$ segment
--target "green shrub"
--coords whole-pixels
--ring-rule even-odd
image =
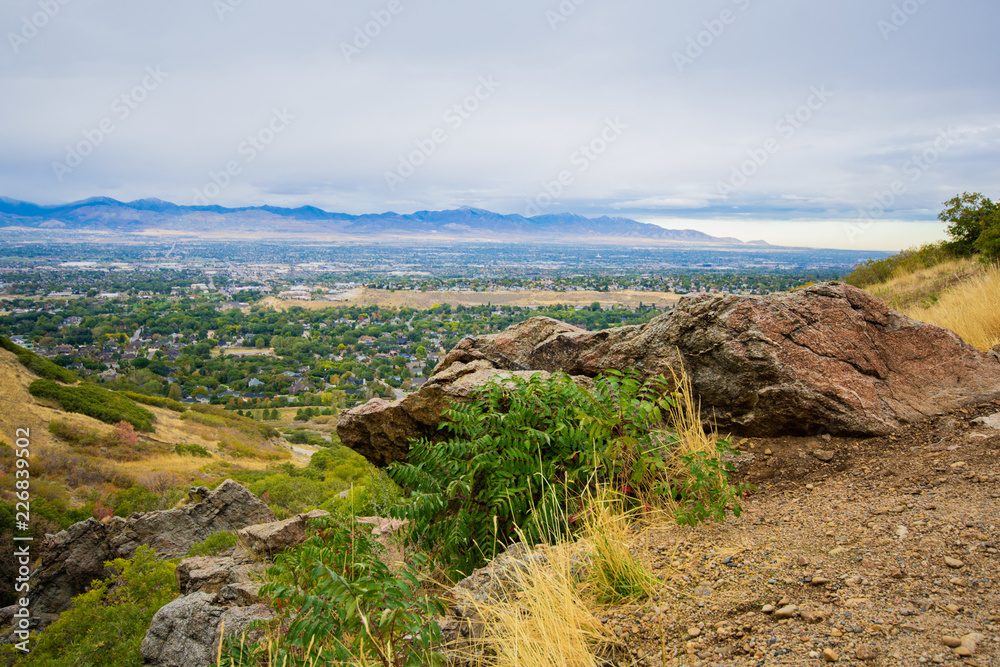
[[[232,532],[225,531],[214,533],[204,540],[193,545],[188,552],[188,557],[207,556],[217,556],[235,547],[237,543],[237,535]]]
[[[157,561],[155,551],[144,545],[137,549],[132,560],[118,559],[105,563],[112,575],[108,579],[95,583],[90,591],[74,598],[73,608],[65,612],[39,636],[26,664],[50,667],[75,667],[81,665],[96,667],[142,667],[140,647],[154,613],[178,595],[173,563]]]
[[[888,281],[894,277],[925,268],[929,268],[947,261],[955,259],[956,255],[945,242],[940,242],[906,249],[883,259],[870,259],[856,265],[850,274],[845,278],[845,282],[856,287],[863,288]]]
[[[187,411],[187,407],[183,404],[172,399],[160,396],[154,396],[128,391],[121,391],[120,393],[125,396],[138,403],[159,407],[166,408],[179,413],[183,413]]]
[[[136,429],[142,431],[152,431],[153,415],[130,399],[117,392],[113,392],[93,384],[85,382],[73,387],[61,385],[49,379],[40,379],[29,384],[29,391],[34,397],[52,399],[59,403],[64,410],[86,415],[110,424],[115,424],[120,421],[126,421]]]
[[[205,458],[209,458],[213,455],[204,447],[196,444],[177,444],[175,447],[175,452],[180,455],[185,456],[189,456]]]
[[[289,516],[317,508],[330,496],[336,493],[321,482],[300,476],[291,476],[284,473],[268,476],[249,485],[250,491],[263,499],[278,515]]]
[[[48,428],[51,433],[72,446],[81,447],[107,446],[117,444],[112,436],[105,436],[96,429],[87,428],[71,425],[68,421],[56,418],[50,422]]]
[[[58,381],[69,384],[77,382],[79,378],[76,374],[38,355],[31,351],[17,345],[4,336],[0,336],[0,347],[14,353],[17,357],[19,362],[26,368],[42,378]]]
[[[579,386],[567,376],[515,378],[485,385],[466,403],[452,406],[443,425],[453,436],[444,442],[422,439],[411,442],[409,462],[390,465],[390,476],[410,494],[410,502],[395,508],[394,515],[410,520],[411,539],[430,551],[452,575],[466,574],[516,539],[533,543],[565,537],[582,507],[582,497],[606,485],[641,505],[657,494],[665,497],[664,506],[680,500],[682,518],[696,520],[724,516],[729,505],[738,514],[737,492],[727,485],[726,471],[717,467],[718,478],[693,478],[687,464],[678,479],[674,477],[678,457],[699,469],[717,454],[714,441],[709,452],[673,453],[675,445],[685,445],[666,422],[677,404],[661,378],[642,383],[635,378],[612,372],[598,379],[592,391]]]
[[[278,555],[268,573],[269,582],[261,589],[261,594],[272,597],[282,617],[282,631],[273,633],[278,638],[269,646],[241,647],[238,641],[229,641],[221,665],[227,667],[260,665],[260,659],[272,655],[272,664],[300,667],[331,664],[356,664],[418,667],[444,664],[444,659],[431,648],[441,642],[440,628],[433,619],[446,611],[446,605],[438,600],[419,595],[420,582],[416,572],[409,564],[392,571],[373,554],[375,545],[366,527],[346,526],[328,520],[321,526],[319,534],[299,547]],[[414,558],[418,566],[425,564],[425,560]]]
[[[108,504],[115,516],[126,517],[136,512],[143,513],[165,509],[166,502],[161,494],[154,493],[144,486],[138,484],[128,488],[111,494],[108,499]]]

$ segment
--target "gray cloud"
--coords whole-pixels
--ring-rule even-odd
[[[543,203],[552,210],[670,218],[851,219],[896,179],[908,185],[884,216],[904,220],[932,219],[943,200],[962,190],[990,191],[1000,177],[1000,49],[994,36],[1000,6],[986,0],[841,0],[837,2],[605,0],[379,0],[347,3],[259,0],[97,2],[93,0],[8,0],[0,9],[0,176],[3,195],[50,204],[100,194],[125,199],[155,196],[187,204],[211,182],[226,181],[212,201],[222,204],[315,205],[354,213],[473,205],[517,214],[552,189],[560,192]],[[913,181],[905,166],[950,128],[956,139]],[[114,128],[60,180],[53,163],[69,164],[73,150],[93,140],[106,120]],[[793,126],[779,123],[808,105],[812,89],[825,86],[833,95]],[[465,106],[483,77],[493,77],[501,86],[486,98]],[[156,87],[134,96],[151,66],[168,74]],[[266,132],[276,108],[294,116],[280,133]],[[415,169],[392,191],[385,178],[406,162]],[[599,141],[609,118],[627,126],[613,142]],[[46,6],[52,14],[36,32],[27,27]],[[754,173],[732,192],[734,170]],[[767,162],[744,168],[763,149]],[[262,149],[241,150],[255,137]],[[235,162],[238,173],[220,177]]]

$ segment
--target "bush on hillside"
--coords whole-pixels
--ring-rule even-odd
[[[946,207],[938,216],[940,221],[949,223],[947,230],[950,240],[946,246],[957,256],[970,256],[977,253],[987,263],[1000,260],[1000,205],[979,193],[966,193],[953,198],[945,203]]]
[[[681,452],[683,471],[676,470],[672,449],[683,449],[676,433],[669,431],[667,421],[678,405],[662,380],[643,381],[612,371],[596,381],[594,391],[583,388],[566,375],[505,380],[481,387],[471,402],[454,405],[446,414],[451,439],[441,442],[424,439],[411,441],[409,462],[390,465],[389,473],[403,489],[410,491],[410,502],[399,506],[394,513],[411,521],[411,539],[434,554],[436,560],[453,575],[467,574],[517,539],[531,544],[565,537],[575,526],[577,513],[583,509],[583,497],[606,485],[643,506],[662,498],[664,507],[679,502],[678,517],[688,522],[723,517],[730,506],[738,514],[737,494],[729,485],[712,440],[711,451]]]
[[[195,444],[177,444],[175,447],[175,453],[182,456],[188,456],[204,458],[211,458],[212,454],[203,446]]]
[[[166,408],[179,413],[186,412],[187,408],[185,405],[172,399],[160,396],[153,396],[130,391],[120,391],[119,393],[138,403],[159,407]]]
[[[320,521],[319,533],[301,546],[278,555],[267,573],[268,581],[260,593],[273,598],[282,617],[280,628],[272,626],[268,639],[255,646],[248,647],[235,638],[227,642],[220,666],[227,667],[267,664],[297,666],[344,664],[380,665],[386,667],[420,667],[445,664],[444,658],[433,649],[441,643],[440,627],[434,619],[444,614],[447,605],[422,593],[418,572],[411,563],[391,569],[376,556],[377,545],[370,535],[370,527]],[[414,557],[417,568],[426,565],[426,560]]]
[[[8,338],[0,335],[0,347],[15,354],[19,362],[26,368],[42,378],[58,381],[69,384],[77,382],[79,378],[76,374],[38,355],[33,352],[15,344]]]
[[[845,278],[845,282],[856,287],[865,288],[876,284],[883,283],[899,275],[934,266],[956,258],[956,254],[944,242],[940,242],[906,249],[889,257],[881,259],[870,259],[855,265],[851,273]]]
[[[28,390],[34,397],[52,399],[59,403],[64,410],[86,415],[110,424],[126,421],[140,431],[152,431],[153,414],[139,406],[133,401],[117,392],[113,392],[93,384],[84,382],[77,386],[64,386],[48,379],[40,379],[31,383]]]
[[[236,546],[237,542],[237,537],[234,532],[222,531],[211,535],[204,540],[193,545],[188,552],[188,557],[194,557],[205,556],[214,557],[228,552]]]
[[[80,665],[95,667],[142,667],[140,646],[155,612],[179,595],[173,563],[158,561],[155,553],[149,546],[141,545],[131,560],[118,559],[105,563],[112,575],[107,579],[96,583],[90,591],[74,598],[72,608],[64,613],[40,635],[25,664],[52,667],[68,667]]]

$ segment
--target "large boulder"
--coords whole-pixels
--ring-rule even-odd
[[[242,549],[246,549],[255,554],[266,556],[271,556],[284,550],[299,545],[306,540],[307,534],[308,521],[329,516],[329,512],[322,510],[313,510],[282,521],[255,525],[241,529],[237,534]]]
[[[259,594],[269,558],[306,541],[309,520],[330,516],[327,511],[315,510],[288,519],[249,526],[237,531],[239,547],[232,556],[187,558],[180,563],[175,571],[181,596],[155,613],[141,647],[144,664],[150,667],[203,667],[215,664],[220,642],[225,637],[239,637],[246,631],[246,642],[252,643],[262,638],[263,630],[247,628],[254,621],[271,619],[276,616]]]
[[[40,564],[31,574],[33,613],[39,628],[45,627],[70,606],[72,598],[86,591],[93,581],[107,576],[103,562],[119,558],[131,558],[140,545],[147,544],[162,558],[173,558],[186,555],[192,545],[218,532],[235,531],[246,526],[275,520],[274,514],[261,500],[235,481],[226,480],[211,492],[203,488],[193,490],[192,497],[199,500],[175,509],[145,513],[135,513],[127,518],[115,517],[106,523],[91,519],[74,524],[67,529],[45,537],[39,548]]]
[[[686,372],[701,400],[704,415],[723,431],[757,436],[831,434],[857,436],[883,435],[906,423],[1000,395],[1000,359],[972,348],[950,330],[909,319],[860,289],[838,283],[823,283],[792,292],[765,296],[701,295],[681,299],[675,310],[645,324],[590,333],[549,318],[535,318],[493,335],[465,338],[440,362],[434,374],[420,390],[394,402],[374,401],[344,413],[337,426],[342,441],[378,465],[405,458],[410,437],[435,437],[448,401],[465,400],[477,387],[496,377],[560,371],[579,377],[592,377],[608,369],[632,369],[646,377]]]
[[[161,608],[154,617],[141,645],[141,652],[145,665],[153,667],[205,667],[216,664],[220,643],[224,637],[240,637],[247,631],[246,640],[248,644],[260,639],[260,631],[249,630],[248,626],[255,621],[272,619],[275,613],[262,603],[245,606],[231,606],[220,602],[214,594],[203,592],[197,592],[178,598]]]

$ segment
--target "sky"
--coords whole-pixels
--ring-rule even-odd
[[[3,0],[0,20],[0,195],[49,205],[102,195],[124,200],[155,197],[181,204],[313,206],[351,213],[479,207],[503,213],[613,215],[751,240],[808,246],[892,250],[944,237],[936,216],[945,201],[966,190],[999,197],[1000,167],[1000,4],[993,0],[699,0],[284,0]]]

